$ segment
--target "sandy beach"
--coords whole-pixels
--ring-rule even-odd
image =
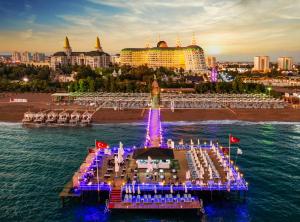
[[[195,121],[218,120],[237,120],[258,122],[259,121],[277,121],[296,122],[300,122],[300,109],[294,109],[289,107],[284,109],[235,109],[231,110],[227,109],[201,109],[197,110],[193,109],[176,110],[172,113],[170,109],[162,109],[162,121]],[[24,93],[20,94],[12,93],[1,95],[0,102],[0,121],[11,122],[19,122],[22,120],[24,112],[29,110],[34,111],[46,110],[51,108],[60,109],[80,109],[80,106],[58,106],[51,104],[51,94],[41,93]],[[145,110],[131,110],[115,111],[111,109],[100,109],[93,117],[93,123],[110,123],[141,122],[146,121],[146,114]],[[20,98],[27,99],[28,103],[13,103],[9,102],[10,98]]]

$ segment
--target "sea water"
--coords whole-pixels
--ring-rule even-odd
[[[126,146],[138,146],[144,143],[146,124],[110,124],[96,125],[90,128],[46,128],[32,129],[24,128],[19,124],[0,123],[0,221],[115,221],[200,221],[199,217],[195,216],[177,215],[138,214],[112,215],[104,213],[104,206],[98,205],[72,205],[62,208],[60,200],[58,196],[63,187],[72,177],[86,156],[88,147],[93,146],[95,138],[117,146],[120,140]],[[262,123],[256,123],[225,121],[207,121],[205,122],[181,122],[163,123],[163,135],[164,139],[171,138],[177,141],[183,137],[188,142],[191,138],[205,140],[217,140],[225,146],[228,142],[228,134],[231,133],[242,140],[238,146],[243,151],[243,155],[236,157],[237,146],[232,147],[232,159],[236,160],[238,165],[249,184],[249,189],[246,201],[224,201],[206,202],[205,207],[205,215],[201,221],[299,221],[300,215],[300,123],[280,123],[276,122]]]

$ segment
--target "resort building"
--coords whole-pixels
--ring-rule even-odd
[[[32,56],[30,52],[26,51],[24,51],[21,56],[21,62],[24,63],[32,61]]]
[[[159,41],[155,47],[135,48],[126,48],[122,50],[120,56],[121,64],[123,65],[127,64],[135,67],[137,66],[146,65],[149,67],[154,68],[165,67],[173,69],[178,69],[182,68],[187,72],[191,72],[196,74],[201,73],[207,72],[204,55],[204,52],[202,48],[196,44],[194,39],[191,46],[181,47],[181,44],[177,44],[177,46],[173,47],[169,47],[165,41]]]
[[[211,56],[207,56],[205,59],[207,67],[212,68],[216,66],[216,57]]]
[[[35,52],[33,55],[32,60],[34,62],[45,62],[45,59],[46,57],[44,53]]]
[[[55,53],[51,56],[50,65],[52,69],[56,69],[61,66],[69,64],[70,65],[89,65],[92,69],[103,67],[108,67],[110,63],[110,55],[102,50],[102,48],[100,44],[100,40],[97,36],[96,41],[95,51],[83,52],[73,52],[69,42],[68,37],[65,38],[64,47],[64,51],[60,51]]]
[[[293,62],[291,57],[279,57],[278,60],[278,69],[283,70],[292,70]]]
[[[270,71],[269,64],[270,63],[269,60],[269,56],[255,56],[254,59],[254,66],[253,71],[263,72],[266,73]]]
[[[16,51],[15,50],[12,54],[12,58],[11,59],[13,63],[16,63],[21,62],[21,53]]]

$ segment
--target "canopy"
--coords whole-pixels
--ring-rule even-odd
[[[140,148],[142,149],[137,149],[134,151],[133,158],[135,159],[139,159],[148,160],[148,156],[152,158],[150,159],[156,159],[154,160],[160,159],[158,160],[174,159],[174,156],[173,149],[163,148]]]

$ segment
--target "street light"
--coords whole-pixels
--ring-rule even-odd
[[[28,82],[30,80],[26,77],[24,77],[23,80],[24,82]]]
[[[270,87],[267,88],[269,95],[270,98],[270,92],[272,88]]]

